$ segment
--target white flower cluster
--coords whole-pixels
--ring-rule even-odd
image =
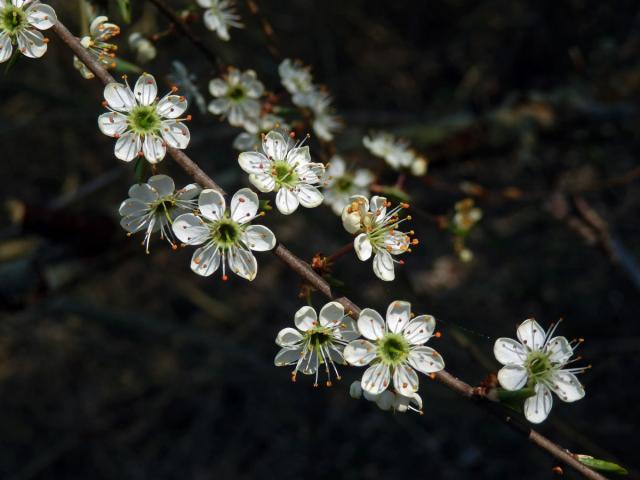
[[[221,40],[226,41],[230,40],[229,27],[242,28],[243,24],[240,21],[240,17],[235,11],[234,0],[196,0],[199,5],[206,9],[203,18],[206,28],[215,32]]]
[[[46,53],[48,40],[39,31],[49,29],[56,24],[57,18],[54,9],[50,6],[42,3],[38,0],[0,0],[0,63],[8,61],[12,56],[14,45],[17,45],[18,51],[28,58],[40,58]]]
[[[397,139],[391,134],[386,132],[379,132],[363,138],[363,145],[374,155],[383,159],[395,170],[407,170],[416,176],[421,176],[425,174],[427,170],[428,164],[427,160],[423,157],[419,155],[413,150],[409,148],[408,142]]]

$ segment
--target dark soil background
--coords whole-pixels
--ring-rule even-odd
[[[498,367],[491,352],[496,336],[514,336],[517,323],[533,315],[545,326],[563,316],[562,335],[587,339],[580,352],[593,369],[581,377],[588,395],[571,406],[558,401],[540,431],[574,452],[619,461],[637,474],[640,271],[640,175],[638,153],[640,74],[640,6],[635,2],[488,0],[474,3],[455,0],[409,2],[288,0],[259,2],[260,17],[251,14],[244,0],[237,6],[245,24],[226,45],[195,21],[193,27],[225,64],[254,69],[269,89],[278,89],[277,60],[266,46],[277,45],[278,54],[312,64],[316,81],[327,84],[348,127],[337,138],[337,149],[352,161],[378,170],[381,165],[361,148],[361,136],[371,129],[387,129],[405,137],[431,160],[429,176],[406,183],[415,207],[413,227],[421,241],[392,285],[374,277],[370,265],[345,256],[334,272],[348,287],[343,290],[358,304],[384,311],[391,300],[410,299],[416,312],[435,314],[443,336],[432,345],[445,355],[448,370],[475,385]],[[308,377],[290,384],[288,370],[273,367],[277,330],[292,324],[294,312],[303,305],[298,278],[270,254],[257,254],[260,271],[256,280],[201,278],[189,272],[190,248],[175,253],[156,240],[150,256],[118,227],[117,209],[135,178],[132,167],[114,159],[113,140],[100,134],[95,120],[102,111],[102,86],[77,75],[69,52],[52,32],[48,53],[39,62],[20,58],[0,80],[0,175],[5,209],[0,227],[0,475],[4,480],[51,479],[390,479],[410,477],[446,479],[556,478],[554,460],[484,412],[428,379],[420,379],[425,416],[382,412],[372,403],[350,399],[347,387],[363,370],[343,368],[344,380],[333,387],[314,389]],[[237,131],[192,107],[192,141],[187,152],[229,192],[248,183],[230,146]],[[265,220],[281,241],[303,258],[336,250],[350,239],[328,207],[286,216],[271,212]],[[438,228],[426,213],[446,216],[469,191],[485,215],[466,243],[476,256],[466,265],[453,255],[450,234]],[[171,61],[178,59],[197,75],[203,92],[216,71],[183,37],[168,35],[158,41],[159,58],[143,67],[160,79],[169,74]],[[166,30],[168,24],[149,3],[136,0],[133,27],[122,24],[121,53],[131,60],[125,38],[136,28],[150,34]],[[76,1],[50,0],[65,25],[78,32]],[[182,184],[189,181],[168,156],[158,169]],[[267,41],[260,25],[266,18],[276,35]],[[314,295],[317,308],[326,300]],[[175,9],[188,3],[172,0]],[[564,478],[577,478],[565,468]]]

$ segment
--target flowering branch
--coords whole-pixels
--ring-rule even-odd
[[[490,400],[481,390],[475,388],[442,369],[439,373],[432,374],[432,378],[452,391],[499,417],[502,421],[521,434],[534,444],[551,455],[559,461],[569,466],[586,478],[596,480],[602,480],[606,478],[580,462],[575,456],[513,417],[508,413],[497,403]],[[315,272],[310,265],[302,260],[290,251],[282,244],[278,244],[276,248],[272,250],[279,259],[289,268],[295,272],[306,282],[328,298],[333,299],[341,304],[349,315],[355,318],[360,314],[361,309],[354,303],[346,297],[337,298],[328,282]],[[59,20],[52,29],[85,65],[105,84],[115,82],[114,78],[87,51]],[[180,150],[169,147],[167,151],[189,176],[202,186],[216,190],[223,195],[225,191],[212,179],[192,160]],[[150,0],[157,5],[164,5],[160,0]]]

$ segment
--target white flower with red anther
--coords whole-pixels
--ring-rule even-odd
[[[144,230],[145,234],[143,243],[148,254],[151,235],[159,231],[160,237],[168,241],[172,248],[177,248],[171,225],[173,221],[178,215],[195,209],[197,205],[195,199],[202,189],[197,184],[190,184],[176,192],[174,181],[166,175],[154,175],[147,182],[133,185],[129,190],[129,198],[123,201],[120,207],[119,212],[122,217],[120,224],[130,235]]]
[[[494,356],[504,366],[498,373],[499,384],[505,389],[512,391],[521,389],[527,386],[534,388],[534,395],[524,401],[524,413],[527,420],[533,423],[541,423],[548,417],[553,403],[552,391],[564,402],[574,402],[585,397],[585,390],[574,374],[582,373],[591,367],[564,368],[569,364],[579,359],[570,360],[582,339],[569,342],[564,336],[552,337],[559,323],[552,326],[549,332],[545,333],[544,329],[533,319],[526,319],[517,329],[518,341],[508,338],[497,338],[494,347]]]
[[[10,60],[15,44],[22,54],[29,58],[41,58],[47,50],[48,39],[43,36],[40,30],[47,30],[56,24],[57,18],[53,8],[36,0],[0,0],[0,63]]]
[[[379,395],[392,385],[395,393],[411,398],[418,391],[419,381],[416,370],[428,375],[440,371],[444,368],[444,361],[439,353],[433,349],[424,345],[435,333],[435,318],[429,315],[422,315],[412,318],[410,303],[405,301],[394,301],[387,307],[386,320],[376,311],[369,308],[362,309],[357,322],[357,328],[365,339],[354,340],[345,347],[344,357],[349,364],[356,366],[370,365],[363,375],[361,382],[362,389],[372,395]]]
[[[354,171],[349,171],[345,162],[341,157],[336,155],[332,157],[327,167],[324,179],[324,203],[331,206],[332,210],[338,215],[341,215],[344,209],[349,203],[351,195],[367,195],[369,185],[373,182],[374,178],[373,174],[368,169],[357,169]]]
[[[230,270],[239,276],[251,281],[256,277],[258,266],[252,251],[267,251],[275,248],[276,238],[269,228],[261,225],[250,225],[251,220],[263,214],[258,213],[259,201],[257,194],[246,187],[234,193],[228,209],[223,195],[213,189],[205,189],[199,195],[197,212],[182,214],[173,221],[173,231],[178,240],[187,245],[201,245],[194,253],[191,262],[191,270],[202,276],[210,276],[222,266],[222,280],[227,280],[226,271],[227,265]]]
[[[108,42],[112,38],[120,34],[120,29],[118,25],[108,22],[108,17],[104,16],[98,16],[90,23],[90,35],[81,38],[80,42],[90,55],[106,69],[112,69],[116,67],[115,59],[117,46]],[[92,79],[96,76],[84,63],[74,56],[73,61],[75,67],[85,79]]]
[[[306,375],[315,375],[314,386],[318,386],[318,379],[319,371],[323,366],[327,377],[326,386],[332,386],[332,371],[338,381],[341,378],[335,364],[345,364],[343,353],[345,346],[350,341],[360,337],[354,321],[345,313],[344,308],[339,302],[328,302],[319,312],[319,316],[311,306],[301,307],[296,313],[294,319],[296,328],[284,328],[277,335],[276,344],[281,347],[274,360],[275,366],[295,366],[290,376],[294,382],[299,371]]]
[[[385,281],[391,281],[395,279],[395,263],[403,264],[403,260],[396,260],[392,257],[411,251],[410,246],[418,244],[418,240],[410,238],[414,231],[403,232],[397,229],[404,221],[411,220],[411,215],[400,219],[398,214],[401,210],[410,207],[405,202],[388,211],[388,207],[392,205],[386,198],[377,196],[372,197],[370,202],[366,197],[357,195],[350,198],[350,203],[343,209],[342,220],[344,228],[350,233],[357,235],[354,241],[354,248],[358,257],[362,261],[366,261],[373,256],[373,270],[377,277]]]
[[[170,93],[158,100],[156,82],[153,76],[145,73],[139,77],[132,92],[125,75],[125,84],[110,83],[104,88],[105,107],[110,111],[99,116],[98,123],[100,130],[106,135],[116,138],[115,155],[118,159],[129,162],[138,156],[143,156],[151,163],[158,163],[165,157],[168,146],[178,149],[186,149],[190,140],[190,131],[183,122],[191,119],[190,115],[184,118],[179,118],[187,109],[186,97],[175,95],[175,86]]]
[[[229,27],[242,28],[243,24],[240,21],[240,16],[235,12],[234,0],[196,0],[200,6],[207,9],[204,14],[203,20],[206,28],[217,33],[218,37],[224,41],[230,40]]]
[[[297,143],[276,131],[271,131],[263,136],[262,151],[251,151],[240,153],[238,160],[240,167],[249,174],[249,180],[261,192],[277,192],[276,199],[276,206],[279,211],[286,215],[293,213],[300,205],[307,208],[316,207],[322,203],[324,197],[316,186],[320,184],[325,173],[324,164],[311,162],[311,158],[308,146],[303,146],[304,140]]]
[[[234,68],[230,68],[224,77],[211,80],[209,84],[209,91],[215,99],[209,103],[208,109],[212,114],[227,118],[232,126],[242,127],[249,132],[258,132],[258,125],[261,108],[259,99],[264,92],[264,86],[257,78],[255,71],[249,70],[242,72]]]

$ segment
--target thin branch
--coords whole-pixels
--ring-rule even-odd
[[[502,407],[482,396],[470,385],[443,370],[434,375],[434,379],[452,391],[498,416],[502,421],[527,438],[533,443],[573,469],[585,477],[592,480],[606,480],[604,476],[582,464],[570,453],[534,430],[524,423],[511,417]],[[288,267],[299,275],[302,279],[328,298],[337,301],[342,304],[352,317],[357,317],[361,309],[347,297],[336,298],[330,285],[305,262],[291,252],[281,243],[272,252]],[[111,75],[96,61],[92,58],[79,42],[60,21],[52,29],[104,84],[115,81]],[[168,152],[180,166],[202,186],[214,189],[224,193],[223,189],[215,182],[192,160],[182,151],[170,148]],[[159,0],[150,0],[157,4]]]

